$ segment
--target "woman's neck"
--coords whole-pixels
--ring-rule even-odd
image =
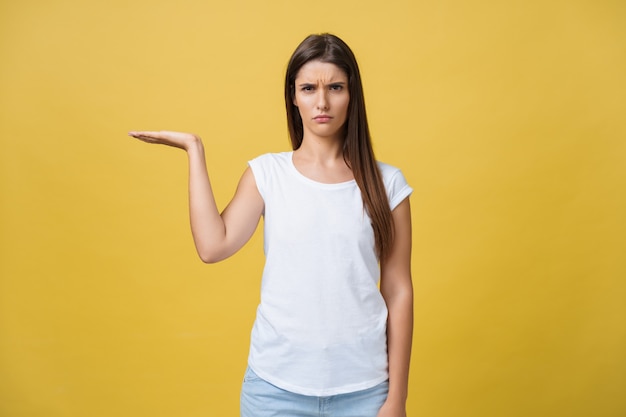
[[[343,161],[343,144],[339,139],[331,140],[324,138],[311,137],[307,138],[306,135],[296,153],[297,152],[301,158],[323,164],[334,163],[338,161]]]
[[[354,179],[353,173],[346,163],[344,159],[342,144],[337,141],[303,140],[301,145],[293,154],[293,163],[300,172],[306,176],[317,181],[325,183],[336,183],[348,181]]]

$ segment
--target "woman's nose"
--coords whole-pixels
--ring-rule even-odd
[[[326,93],[325,91],[320,91],[317,98],[317,108],[320,110],[324,110],[328,109],[328,102],[327,98]]]

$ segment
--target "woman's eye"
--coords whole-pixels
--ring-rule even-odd
[[[304,86],[300,89],[303,91],[308,92],[313,91],[313,86]]]
[[[330,90],[335,91],[339,91],[343,89],[343,86],[341,85],[331,85],[330,88]]]

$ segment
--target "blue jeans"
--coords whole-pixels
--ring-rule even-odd
[[[265,381],[256,375],[249,367],[245,375],[241,393],[241,417],[375,417],[386,399],[388,392],[388,381],[368,389],[349,393],[323,397],[307,396],[283,390]]]

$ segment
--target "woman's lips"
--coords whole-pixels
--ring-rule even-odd
[[[319,115],[314,118],[314,120],[320,123],[324,123],[329,122],[332,118],[331,116],[325,115]]]

